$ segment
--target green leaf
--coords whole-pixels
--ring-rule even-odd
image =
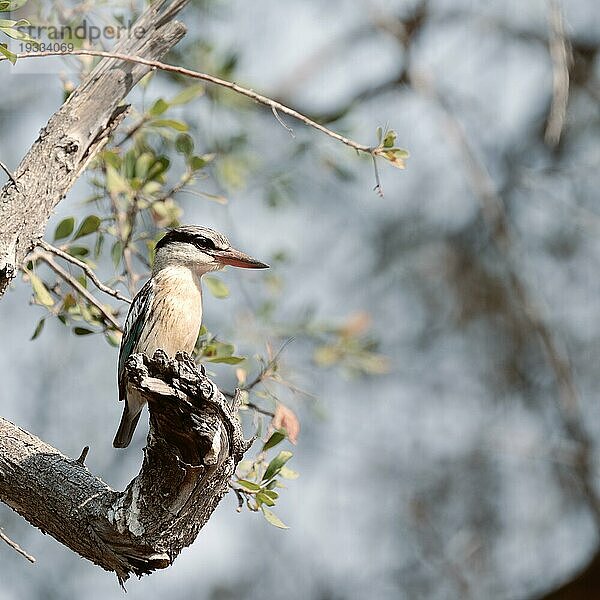
[[[11,27],[6,27],[0,26],[0,30],[6,35],[13,39],[19,40],[25,42],[29,42],[38,46],[39,46],[39,42],[35,40],[22,31]],[[24,20],[22,20],[15,22],[15,26],[25,26],[29,25],[28,21]]]
[[[54,305],[54,300],[51,295],[43,281],[35,274],[30,271],[29,276],[34,294],[39,303],[45,306],[49,307]]]
[[[232,356],[235,348],[233,344],[225,343],[213,339],[201,346],[201,352],[200,356],[209,362],[230,364],[235,365],[246,359],[243,357]]]
[[[218,278],[209,276],[205,276],[203,279],[212,295],[217,298],[221,299],[229,297],[229,290],[227,286]]]
[[[28,0],[2,0],[0,3],[0,12],[10,11],[14,11],[21,7],[25,5]]]
[[[265,492],[258,492],[256,495],[256,501],[260,504],[265,504],[270,507],[275,506],[275,501],[264,493]]]
[[[286,434],[280,430],[275,430],[271,435],[267,441],[263,445],[262,451],[266,451],[272,448],[278,444],[286,438]]]
[[[169,169],[170,164],[170,160],[165,156],[159,156],[155,161],[148,171],[147,176],[147,180],[156,179]]]
[[[234,365],[238,364],[246,360],[245,357],[231,356],[226,356],[222,357],[208,358],[207,361],[213,363],[218,363]]]
[[[101,255],[104,244],[105,239],[104,235],[101,233],[97,236],[94,251],[94,256],[96,259]]]
[[[393,148],[394,145],[396,140],[397,136],[396,132],[393,130],[389,130],[385,135],[385,136],[383,140],[383,144],[384,148]]]
[[[111,346],[115,347],[119,347],[120,345],[120,338],[116,336],[114,332],[108,331],[106,332],[105,333],[105,337],[107,341]]]
[[[155,117],[160,115],[164,113],[169,107],[169,103],[160,97],[159,99],[157,99],[149,110],[148,113],[150,116]]]
[[[75,220],[72,216],[64,219],[60,222],[56,228],[54,235],[54,241],[64,239],[70,236],[74,229],[75,224]]]
[[[150,169],[156,161],[156,158],[154,154],[150,152],[143,152],[137,159],[134,166],[135,176],[141,179],[146,179]]]
[[[119,240],[113,244],[111,251],[111,255],[115,268],[117,268],[121,260],[123,252],[122,248],[122,244]]]
[[[44,327],[45,323],[45,317],[41,318],[36,327],[30,339],[31,340],[35,340],[41,333]]]
[[[214,152],[213,154],[207,154],[200,156],[193,156],[189,157],[188,162],[189,167],[194,171],[199,170],[203,168],[215,158]]]
[[[279,493],[273,490],[265,489],[261,492],[266,496],[270,498],[270,499],[274,501],[278,499],[279,497]]]
[[[65,297],[64,298],[62,306],[62,311],[68,311],[77,304],[75,298],[71,293],[67,293]]]
[[[9,50],[8,49],[6,45],[7,44],[0,44],[0,54],[4,55],[13,65],[16,63],[17,59],[17,55]]]
[[[273,512],[266,508],[267,507],[262,506],[261,508],[263,515],[268,522],[276,527],[283,529],[288,529],[289,527],[284,524]]]
[[[87,328],[81,327],[74,327],[72,332],[76,335],[80,336],[92,334],[94,333],[94,331]]]
[[[288,451],[282,451],[272,460],[271,460],[263,476],[262,481],[268,481],[277,475],[285,464],[293,455],[293,453]]]
[[[293,470],[286,466],[283,466],[279,472],[279,476],[285,479],[289,480],[293,480],[298,478],[299,477],[299,473],[298,472]]]
[[[189,156],[193,152],[194,148],[194,142],[191,136],[186,133],[182,133],[177,136],[175,143],[175,147],[177,151],[187,156]]]
[[[70,246],[67,248],[67,252],[71,255],[80,258],[88,256],[90,252],[89,249],[83,246],[78,246],[74,245],[76,246]]]
[[[113,194],[126,193],[130,191],[130,187],[126,179],[122,177],[120,173],[111,165],[107,165],[106,170],[106,187],[108,192]]]
[[[120,167],[122,160],[120,155],[113,150],[104,150],[100,155],[100,159],[104,161],[106,164],[111,166],[116,169]]]
[[[171,119],[158,119],[151,121],[151,124],[156,127],[164,127],[173,129],[177,131],[184,132],[188,131],[188,125],[182,121]]]
[[[90,234],[96,232],[100,226],[101,220],[98,216],[94,215],[88,215],[83,221],[79,227],[73,238],[75,240]]]
[[[204,86],[201,84],[194,84],[188,86],[180,92],[173,98],[168,102],[172,105],[180,105],[188,103],[195,98],[204,94],[205,90]]]
[[[135,168],[137,160],[137,155],[136,150],[132,149],[125,154],[122,172],[123,177],[128,180],[135,176]]]
[[[236,481],[239,485],[251,491],[259,491],[261,488],[261,486],[253,482],[248,481],[243,479],[240,479]]]
[[[399,148],[392,148],[376,152],[387,160],[394,166],[401,169],[405,169],[405,159],[409,157],[409,152],[403,149]]]

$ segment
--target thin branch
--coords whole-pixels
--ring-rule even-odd
[[[91,304],[96,307],[105,318],[117,331],[122,331],[121,325],[107,309],[84,287],[76,279],[53,260],[50,255],[41,252],[34,255],[34,259],[37,258],[44,262],[60,277],[73,288],[76,292],[87,300]]]
[[[17,182],[13,174],[10,170],[5,164],[4,162],[0,161],[0,168],[3,170],[14,185],[17,186]]]
[[[144,115],[126,131],[124,137],[115,145],[118,147],[122,146],[126,142],[134,136],[139,130],[149,119],[148,115]]]
[[[194,178],[194,174],[191,170],[187,170],[176,184],[170,189],[161,196],[156,199],[155,202],[163,202],[172,197],[176,194],[183,190]]]
[[[376,156],[373,154],[372,156],[376,185],[374,189],[378,194],[381,198],[384,198],[384,194],[380,179],[378,168],[376,160]]]
[[[12,540],[0,529],[0,539],[1,539],[18,553],[20,554],[30,562],[35,564],[36,558],[29,554],[15,542]]]
[[[79,55],[93,56],[105,58],[113,58],[119,60],[141,64],[156,69],[208,82],[226,88],[271,108],[271,110],[280,112],[288,115],[340,142],[360,152],[372,155],[374,148],[357,142],[329,129],[295,110],[250,89],[212,75],[165,63],[156,60],[152,60],[120,53],[95,50],[82,50],[78,49],[70,51],[49,51],[30,53],[20,53],[16,55],[18,59],[54,56]],[[0,61],[7,60],[0,56]]]
[[[276,365],[279,358],[285,349],[294,339],[292,336],[285,341],[277,352],[261,370],[254,380],[245,386],[239,389],[242,391],[249,391],[262,381],[271,371]]]
[[[275,413],[266,409],[264,409],[252,402],[248,402],[244,405],[254,410],[259,413],[274,419]]]
[[[238,502],[238,506],[236,510],[238,513],[242,510],[244,503],[244,499],[240,492],[241,491],[230,482],[229,481],[228,485],[230,489],[232,489],[236,496]]]
[[[270,107],[272,108],[272,112],[278,122],[279,122],[282,127],[286,129],[293,139],[294,137],[295,139],[295,134],[293,129],[284,122],[279,115],[276,108],[274,107]]]
[[[271,372],[276,365],[280,356],[285,349],[294,339],[293,337],[289,337],[282,345],[275,355],[271,358],[267,364],[262,367],[258,375],[249,383],[242,387],[239,387],[235,393],[224,391],[222,392],[225,397],[232,399],[240,392],[243,391],[249,392],[271,374]],[[252,402],[245,402],[244,406],[248,407],[262,414],[273,418],[275,417],[275,413],[266,409],[264,409]]]
[[[44,240],[39,240],[38,245],[47,251],[75,265],[83,270],[86,274],[86,275],[99,290],[119,300],[129,303],[132,301],[117,290],[116,290],[104,284],[97,276],[91,267],[82,261],[58,248],[50,244]]]

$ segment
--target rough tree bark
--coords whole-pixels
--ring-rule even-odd
[[[128,93],[151,68],[143,65],[111,59],[103,59],[51,118],[14,173],[16,184],[10,180],[0,192],[0,297],[15,276],[23,260],[43,234],[48,219],[52,211],[68,191],[89,162],[102,147],[123,118],[127,107],[120,105]],[[140,17],[132,27],[128,36],[123,38],[115,47],[116,52],[158,60],[184,36],[186,31],[184,25],[172,20],[190,0],[157,0]]]
[[[237,414],[237,401],[230,406],[214,384],[199,371],[189,357],[179,355],[172,361],[159,350],[152,360],[137,354],[127,363],[127,377],[147,397],[150,413],[150,432],[141,471],[124,492],[116,492],[88,471],[81,460],[71,460],[33,435],[0,417],[0,499],[32,523],[87,559],[116,574],[122,583],[132,573],[140,575],[169,566],[184,546],[191,544],[227,489],[231,477],[246,448]],[[150,69],[140,64],[105,58],[51,118],[13,175],[16,182],[9,181],[0,192],[0,297],[14,277],[24,259],[42,235],[50,214],[124,117],[127,107],[121,104],[126,95]],[[190,0],[157,0],[140,16],[127,37],[116,46],[115,52],[158,60],[185,35],[185,27],[172,19]]]
[[[89,472],[82,462],[70,459],[35,436],[0,418],[0,498],[29,521],[84,557],[107,570],[114,571],[122,583],[132,574],[141,575],[169,566],[184,547],[191,544],[225,493],[236,466],[251,442],[244,441],[237,411],[237,399],[230,403],[187,355],[179,354],[171,360],[159,349],[152,359],[142,355],[132,355],[126,366],[127,379],[147,398],[150,415],[150,432],[141,471],[123,492],[117,492]]]

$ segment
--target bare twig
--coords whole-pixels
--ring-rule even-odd
[[[281,126],[285,128],[291,136],[293,138],[295,138],[295,134],[292,128],[285,123],[281,118],[278,113],[276,108],[274,107],[270,107],[272,108],[272,112],[276,119],[281,125]]]
[[[12,540],[0,529],[0,538],[8,545],[25,558],[32,564],[36,562],[36,559],[22,548],[18,544]]]
[[[293,337],[289,337],[282,345],[275,355],[271,358],[267,364],[263,366],[257,376],[249,383],[242,387],[239,387],[235,393],[224,391],[222,392],[225,397],[233,399],[237,393],[244,391],[248,392],[270,376],[280,356],[284,350],[294,339]],[[244,405],[262,414],[273,418],[275,417],[275,413],[259,406],[252,402],[246,402]]]
[[[194,173],[190,170],[187,170],[176,184],[173,185],[172,188],[165,192],[163,195],[156,199],[156,202],[163,202],[172,197],[176,194],[184,189],[186,185],[192,181],[194,177]]]
[[[244,499],[241,493],[240,494],[241,490],[236,487],[230,482],[228,484],[229,488],[233,490],[236,496],[238,502],[238,506],[236,510],[238,513],[242,510],[244,503]]]
[[[50,244],[44,240],[39,240],[38,245],[47,251],[75,265],[83,270],[86,274],[86,275],[99,290],[119,300],[129,303],[132,301],[117,290],[113,289],[101,282],[91,267],[82,261],[58,248]]]
[[[261,94],[237,84],[212,75],[165,63],[155,60],[151,60],[136,56],[106,51],[77,49],[70,51],[49,51],[29,53],[21,53],[17,55],[18,59],[54,56],[77,55],[95,56],[105,58],[113,58],[119,60],[141,64],[160,70],[208,82],[228,89],[247,97],[276,111],[290,116],[342,143],[360,152],[372,155],[374,148],[357,142],[327,128],[297,111]],[[7,60],[0,56],[0,61]]]
[[[82,450],[81,454],[80,455],[76,460],[76,462],[82,466],[84,466],[85,462],[86,459],[89,452],[89,446],[85,446]]]
[[[270,411],[259,406],[252,402],[248,402],[244,405],[254,410],[259,413],[274,419],[275,415],[274,411]]]
[[[121,242],[125,275],[127,280],[127,284],[130,294],[133,296],[135,292],[137,277],[132,262],[132,254],[126,241],[130,239],[129,233],[125,234],[125,222],[127,217],[119,207],[117,197],[113,192],[109,191],[109,195],[119,240]],[[135,198],[132,202],[136,203]]]
[[[17,182],[13,174],[10,170],[5,164],[4,162],[0,161],[0,168],[3,170],[14,185],[17,186]]]
[[[548,17],[550,30],[549,50],[553,65],[553,96],[544,137],[546,144],[552,147],[558,146],[565,122],[569,93],[569,65],[571,58],[570,46],[565,35],[563,17],[559,4],[554,0],[550,0]]]
[[[91,304],[96,307],[105,318],[117,330],[122,331],[121,325],[107,309],[84,287],[70,274],[54,261],[52,257],[46,253],[39,252],[33,256],[33,259],[38,258],[44,262],[60,277],[73,288],[76,292],[87,300]]]
[[[149,115],[144,115],[126,131],[124,137],[115,145],[118,147],[122,146],[123,144],[134,136],[137,131],[141,129],[149,119]]]
[[[381,198],[384,198],[384,194],[379,175],[378,168],[376,160],[376,157],[373,153],[372,157],[375,176],[376,184],[374,191],[376,191]]]

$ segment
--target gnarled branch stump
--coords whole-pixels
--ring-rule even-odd
[[[150,417],[150,430],[141,471],[123,492],[114,491],[76,460],[72,460],[33,435],[0,418],[0,499],[32,523],[87,559],[110,571],[114,571],[122,583],[132,574],[141,575],[169,566],[184,547],[191,544],[226,492],[237,464],[251,443],[244,441],[237,413],[238,401],[228,402],[215,385],[187,355],[179,354],[171,360],[159,349],[151,359],[140,354],[130,357],[126,365],[127,380],[142,393],[148,402]]]

